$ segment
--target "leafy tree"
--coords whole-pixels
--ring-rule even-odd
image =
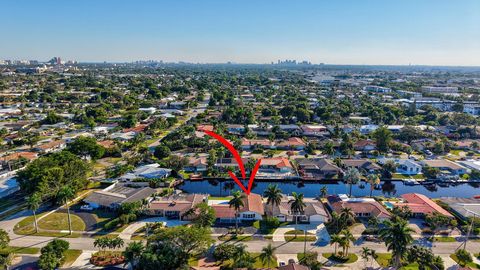
[[[63,151],[50,154],[50,155],[41,157],[29,163],[26,168],[18,172],[16,179],[22,191],[28,194],[32,194],[35,192],[41,196],[42,200],[48,200],[56,197],[56,196],[62,187],[67,186],[71,187],[74,193],[86,187],[88,183],[87,177],[87,173],[90,169],[87,163],[77,157],[73,154],[67,151]]]
[[[281,202],[282,196],[281,190],[278,187],[278,185],[273,185],[269,184],[267,188],[264,192],[263,196],[265,197],[263,198],[267,198],[267,205],[271,205],[271,214],[273,217],[273,210],[274,206],[278,206]]]
[[[63,117],[62,117],[58,115],[53,111],[49,111],[46,116],[46,118],[42,120],[42,124],[46,124],[51,125],[56,124],[62,121],[63,121]]]
[[[232,267],[235,268],[246,268],[250,269],[253,268],[253,264],[255,263],[255,259],[250,253],[246,251],[246,246],[244,245],[238,245],[237,244],[235,253],[233,257],[233,262]]]
[[[322,150],[322,152],[323,154],[331,156],[332,155],[336,152],[335,151],[333,143],[329,141],[328,141],[323,145]]]
[[[204,227],[212,227],[216,220],[216,216],[214,208],[213,208],[206,203],[202,202],[204,203],[197,204],[193,209],[193,214],[194,216],[192,220],[192,223],[197,226]]]
[[[428,179],[436,179],[438,175],[440,172],[441,171],[437,168],[427,166],[422,168],[424,176]]]
[[[10,241],[10,238],[8,234],[4,229],[0,229],[0,249],[3,249],[7,247]]]
[[[402,260],[405,258],[407,252],[407,248],[413,241],[412,232],[414,231],[408,226],[408,222],[405,220],[397,217],[392,220],[385,220],[383,223],[384,227],[380,228],[379,233],[380,238],[384,241],[386,246],[388,250],[392,252],[392,258],[393,266],[400,269]]]
[[[130,243],[129,244],[123,253],[122,253],[125,258],[126,262],[130,263],[132,267],[132,269],[137,269],[138,263],[139,261],[141,256],[145,249],[144,245],[140,242],[135,241]]]
[[[464,249],[458,249],[455,253],[456,256],[460,265],[462,266],[466,266],[466,264],[470,263],[473,261],[472,257],[470,253]]]
[[[170,156],[171,152],[169,148],[167,146],[163,145],[159,145],[155,148],[154,152],[154,156],[159,159],[162,159],[167,157]]]
[[[69,144],[67,149],[71,152],[84,158],[90,157],[95,160],[101,158],[105,153],[105,148],[97,143],[97,141],[94,137],[90,137],[80,136],[79,137],[75,139],[72,143]]]
[[[235,191],[234,193],[233,191],[232,198],[228,203],[230,208],[233,208],[235,211],[235,222],[236,232],[238,232],[238,215],[241,208],[244,207],[244,203],[245,195],[239,191]]]
[[[218,261],[222,262],[222,263],[230,259],[234,256],[237,249],[236,245],[228,243],[225,242],[220,244],[214,249],[213,254],[214,258]]]
[[[46,270],[51,270],[56,269],[64,263],[65,257],[65,252],[69,249],[69,244],[66,240],[56,239],[47,244],[46,246],[41,249],[41,254],[39,258],[38,264],[41,269]]]
[[[305,253],[303,258],[299,261],[300,264],[306,266],[310,268],[310,270],[321,270],[323,265],[322,264],[322,263],[318,261],[318,253],[314,252],[308,252],[306,253]]]
[[[418,263],[419,270],[436,269],[444,269],[443,262],[440,256],[435,256],[430,249],[425,248],[420,246],[415,245],[409,248],[408,247],[406,258],[409,263]]]
[[[374,131],[373,135],[376,140],[376,144],[377,148],[379,151],[384,153],[388,152],[390,143],[392,138],[392,134],[390,130],[388,130],[385,126],[381,126],[383,127],[380,127]]]

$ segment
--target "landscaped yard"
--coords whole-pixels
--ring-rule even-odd
[[[358,256],[355,254],[351,253],[346,257],[340,257],[336,256],[332,253],[324,253],[321,255],[325,258],[330,260],[331,261],[337,262],[343,264],[348,264],[356,262],[358,260]]]
[[[40,248],[30,247],[21,247],[9,246],[9,247],[2,249],[0,249],[0,254],[14,253],[17,254],[36,254],[40,253]]]
[[[316,237],[314,234],[310,233],[307,232],[306,236],[305,237],[305,232],[302,230],[290,230],[292,231],[287,231],[284,236],[286,241],[301,242],[306,241],[304,240],[309,241],[311,242],[316,241]],[[297,237],[295,237],[295,233],[297,233]]]
[[[38,226],[40,230],[48,230],[57,231],[61,233],[60,231],[67,231],[69,228],[67,215],[68,214],[64,213],[54,212],[43,218],[38,217]],[[34,220],[34,216],[29,216],[21,221],[15,225],[14,229],[14,233],[23,235],[28,234],[35,234]],[[73,231],[84,231],[86,226],[83,220],[78,216],[74,214],[71,214],[71,222]]]
[[[426,178],[422,175],[424,174],[411,175],[395,173],[392,176],[393,179],[423,179]]]
[[[260,256],[260,253],[250,253],[255,260],[255,262],[253,266],[253,268],[257,269],[260,268],[273,268],[277,266],[278,264],[277,260],[276,259],[272,261],[268,264],[263,264],[259,256]],[[232,260],[228,260],[223,263],[224,268],[225,267],[227,267],[227,269],[231,269],[229,268],[232,264],[233,262]]]
[[[384,268],[388,267],[390,266],[390,262],[392,255],[389,253],[377,253],[377,257],[376,260],[379,265]],[[413,263],[404,266],[401,268],[399,269],[404,270],[418,270],[418,265],[417,263]]]
[[[246,241],[250,241],[254,238],[251,236],[247,236],[237,235],[227,234],[218,237],[218,240],[223,241],[230,241],[241,242]]]
[[[63,267],[67,267],[71,266],[72,263],[79,257],[82,252],[82,250],[78,250],[70,249],[71,250],[67,250],[64,254],[65,256],[65,260],[64,262]]]
[[[453,237],[443,237],[439,236],[441,237],[435,236],[437,237],[429,238],[430,241],[437,242],[456,242],[456,239]]]
[[[476,269],[480,269],[480,265],[473,262],[469,262],[471,263],[467,263],[466,265],[462,265],[463,266],[471,267],[472,268]],[[450,257],[451,258],[457,263],[461,265],[457,257],[456,254],[451,254]]]

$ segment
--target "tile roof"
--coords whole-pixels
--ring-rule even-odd
[[[278,168],[280,168],[287,167],[292,168],[292,165],[288,159],[283,157],[278,157],[274,158],[263,158],[261,162],[261,166],[274,166]]]
[[[449,212],[441,207],[429,198],[422,194],[414,193],[402,194],[401,197],[407,201],[407,203],[399,203],[394,205],[406,205],[411,209],[413,213],[431,214],[435,212],[450,217],[454,217]]]

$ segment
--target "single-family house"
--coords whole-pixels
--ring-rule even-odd
[[[281,157],[276,157],[272,158],[262,158],[262,160],[258,171],[259,175],[264,174],[290,174],[294,172],[294,170],[293,166],[287,158]]]
[[[201,172],[205,172],[207,169],[207,158],[205,157],[191,157],[190,159],[189,157],[188,163],[184,168],[185,171],[188,172],[192,172],[196,173]]]
[[[148,215],[153,215],[157,216],[166,217],[170,219],[189,220],[194,215],[188,215],[189,211],[193,208],[200,203],[208,201],[208,195],[202,194],[185,194],[176,194],[171,196],[158,198],[150,202],[144,212]]]
[[[381,220],[388,219],[391,215],[389,211],[382,205],[373,198],[349,198],[347,195],[342,194],[338,195],[332,195],[327,197],[328,206],[339,215],[343,208],[350,208],[357,218],[368,218],[375,217]]]
[[[264,213],[264,208],[262,198],[259,194],[251,193],[249,195],[245,195],[243,199],[243,207],[239,211],[238,215],[238,219],[240,222],[245,221],[250,221],[261,220]],[[208,202],[216,212],[217,222],[222,223],[235,223],[235,216],[236,212],[234,208],[229,207],[228,201],[222,201],[212,200]]]
[[[162,179],[166,178],[170,176],[172,170],[171,169],[161,168],[159,164],[157,163],[152,163],[154,164],[149,164],[137,167],[132,171],[125,174],[119,177],[120,182],[121,181],[132,181],[136,179],[142,178],[147,179]]]
[[[301,138],[295,137],[291,137],[286,140],[277,143],[276,147],[277,149],[292,150],[301,150],[305,148],[306,144]]]
[[[430,215],[436,212],[437,213],[443,215],[447,217],[453,218],[453,215],[426,196],[422,194],[416,193],[409,193],[401,195],[403,202],[393,203],[394,206],[400,207],[407,206],[411,210],[413,217],[425,217],[426,215]]]
[[[256,148],[269,149],[273,149],[274,147],[274,143],[267,139],[252,139],[242,138],[241,141],[241,145],[242,149],[247,150]]]
[[[354,143],[354,150],[359,151],[366,153],[376,150],[376,142],[372,140],[368,139],[364,139],[366,140],[360,140]]]
[[[364,171],[368,173],[376,173],[378,172],[383,168],[374,162],[367,159],[344,159],[343,161],[342,159],[342,164],[347,168],[355,168],[359,170],[360,171]]]
[[[299,213],[292,212],[291,208],[292,198],[284,195],[279,205],[266,205],[264,206],[267,212],[272,212],[273,207],[273,216],[277,217],[281,221],[287,222],[288,221],[295,221],[295,218],[297,218],[299,222],[313,222],[317,223],[328,222],[330,218],[329,212],[324,208],[323,203],[315,199],[311,198],[304,198],[305,207],[303,212]]]
[[[453,175],[460,175],[465,174],[469,171],[468,170],[467,168],[455,162],[445,159],[439,159],[435,160],[425,160],[421,161],[424,166],[432,167],[434,168],[438,168],[440,171],[447,172]]]
[[[302,158],[296,160],[298,167],[299,172],[302,177],[308,179],[316,179],[331,178],[339,175],[343,173],[343,170],[339,167],[332,161],[328,159],[314,158],[312,159]]]
[[[83,201],[95,209],[98,208],[108,208],[115,209],[124,203],[131,202],[136,202],[146,200],[150,200],[151,196],[157,191],[149,187],[135,188],[126,186],[120,183],[115,183],[104,189],[99,191],[95,191],[89,194]]]
[[[43,154],[55,152],[59,151],[65,148],[66,146],[66,141],[64,140],[54,140],[49,142],[41,144],[35,147],[34,146],[34,150],[38,152]]]

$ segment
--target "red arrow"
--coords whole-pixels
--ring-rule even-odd
[[[239,154],[232,144],[226,140],[226,139],[212,131],[206,130],[202,130],[203,132],[219,141],[221,143],[229,150],[236,160],[242,175],[242,179],[246,179],[246,174],[244,165],[242,160]],[[261,158],[256,163],[252,171],[250,176],[248,185],[248,189],[246,188],[233,172],[229,171],[228,172],[230,176],[239,187],[249,196],[254,180],[255,176],[259,168],[261,163]]]

